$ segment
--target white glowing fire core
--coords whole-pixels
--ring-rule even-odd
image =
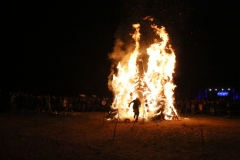
[[[133,119],[133,115],[134,113],[131,106],[129,107],[130,102],[137,97],[139,97],[141,102],[140,113],[139,117],[141,117],[147,120],[159,114],[165,115],[165,119],[169,120],[173,117],[178,115],[173,104],[174,100],[174,90],[176,86],[173,83],[173,75],[175,66],[176,58],[175,54],[169,43],[169,38],[166,32],[164,27],[159,28],[155,25],[151,26],[162,41],[156,41],[152,44],[146,49],[148,60],[143,60],[147,62],[147,68],[140,69],[138,65],[142,63],[143,59],[141,58],[143,53],[139,52],[140,45],[139,43],[141,34],[140,33],[140,24],[134,24],[135,32],[132,37],[135,41],[135,48],[133,52],[126,55],[122,59],[118,64],[117,69],[117,73],[113,73],[112,79],[108,80],[114,94],[114,99],[113,103],[111,107],[114,109],[118,109],[118,113],[115,117],[122,119],[128,118],[129,119]]]

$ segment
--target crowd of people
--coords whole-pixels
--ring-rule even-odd
[[[101,98],[98,97],[94,95],[92,96],[87,96],[82,94],[77,96],[66,96],[44,95],[36,95],[20,92],[3,92],[5,93],[0,92],[0,111],[3,112],[8,110],[19,109],[35,110],[39,110],[43,112],[45,111],[58,112],[66,111],[79,112],[101,111],[105,111],[110,110],[110,99],[105,97]]]
[[[205,114],[219,116],[226,116],[230,118],[230,117],[235,116],[240,116],[240,102],[227,99],[215,99],[217,100],[201,99],[202,100],[197,99],[193,100],[186,99],[184,100],[179,100],[175,101],[175,104],[174,104],[179,114]]]
[[[27,93],[19,92],[4,92],[0,91],[0,113],[8,110],[19,109],[35,110],[57,112],[67,111],[78,112],[83,112],[106,111],[110,111],[111,109],[112,102],[111,98],[105,97],[98,97],[94,95],[88,96],[82,94],[77,96],[67,96],[43,95],[35,95]],[[177,114],[202,114],[211,115],[232,117],[233,116],[240,116],[240,101],[234,101],[223,99],[214,100],[202,99],[201,100],[197,99],[193,100],[185,99],[183,100],[175,100],[174,106],[177,110]]]

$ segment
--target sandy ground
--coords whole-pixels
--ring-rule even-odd
[[[118,160],[133,159],[165,159],[177,159],[202,160],[240,159],[240,119],[236,117],[229,119],[225,117],[221,117],[205,115],[180,115],[179,120],[167,121],[145,121],[141,120],[137,123],[128,123],[107,121],[103,112],[89,112],[67,115],[55,115],[46,113],[31,111],[13,111],[4,113],[0,115],[0,134],[1,138],[0,147],[0,155],[1,159],[77,159],[99,159],[110,160],[114,159]]]

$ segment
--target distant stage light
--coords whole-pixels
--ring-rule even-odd
[[[217,93],[218,96],[225,97],[229,95],[229,93],[225,91],[221,91]]]

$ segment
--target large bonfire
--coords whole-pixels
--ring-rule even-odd
[[[114,95],[114,100],[111,108],[117,110],[116,118],[123,120],[128,119],[133,120],[133,111],[132,107],[129,107],[129,103],[134,99],[138,97],[141,102],[140,113],[139,117],[148,120],[160,116],[167,120],[170,120],[178,116],[173,104],[174,100],[174,88],[176,87],[173,82],[173,76],[175,65],[175,54],[169,43],[169,37],[164,27],[158,28],[156,24],[151,24],[151,27],[158,37],[158,39],[153,39],[153,43],[147,48],[140,52],[140,39],[141,35],[140,30],[140,24],[133,24],[134,34],[131,35],[135,42],[133,50],[125,52],[125,54],[122,54],[123,50],[119,50],[124,43],[117,43],[112,54],[109,55],[110,59],[114,60],[118,57],[116,65],[113,64],[108,84]],[[153,20],[150,16],[144,19]]]

